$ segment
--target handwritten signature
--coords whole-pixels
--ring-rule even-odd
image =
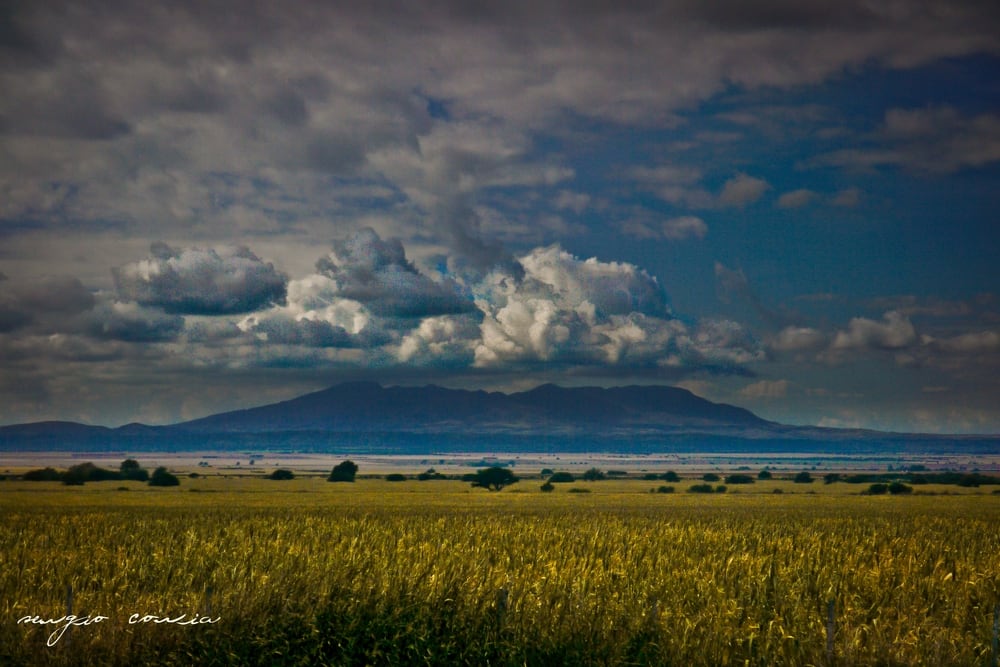
[[[28,615],[20,618],[17,624],[38,625],[54,625],[59,626],[48,637],[46,645],[50,647],[55,646],[63,637],[69,628],[94,625],[109,620],[109,616],[89,614],[85,616],[65,615],[59,618],[46,618],[36,615]],[[129,616],[128,621],[129,625],[144,624],[169,624],[181,626],[189,626],[219,623],[221,617],[212,618],[208,616],[182,614],[178,616],[143,614],[136,613]]]

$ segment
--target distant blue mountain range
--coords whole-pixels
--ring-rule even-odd
[[[65,422],[41,422],[0,427],[0,449],[30,451],[58,450],[105,451],[129,450],[280,449],[313,451],[418,452],[447,451],[631,451],[805,451],[932,450],[957,449],[987,453],[1000,451],[1000,436],[946,436],[882,433],[871,431],[788,426],[765,420],[744,409],[703,399],[686,390],[669,386],[582,387],[566,388],[548,384],[520,393],[455,390],[431,385],[420,387],[383,387],[375,383],[345,383],[279,403],[223,413],[168,426],[133,424],[112,428]]]

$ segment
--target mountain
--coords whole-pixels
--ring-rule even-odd
[[[223,413],[168,426],[128,424],[115,429],[64,422],[43,422],[0,427],[0,450],[21,451],[260,450],[267,449],[340,452],[424,453],[434,451],[613,451],[638,453],[660,451],[825,451],[836,452],[883,451],[1000,451],[1000,436],[943,436],[882,433],[870,431],[788,426],[765,420],[742,408],[708,401],[680,388],[668,386],[583,387],[569,388],[548,384],[517,393],[454,390],[431,385],[422,387],[383,387],[375,383],[344,383],[282,402]]]
[[[612,388],[564,388],[549,384],[524,392],[511,394],[448,389],[436,386],[414,387],[382,387],[375,383],[346,383],[279,403],[219,414],[176,425],[177,430],[213,433],[297,431],[414,431],[455,432],[526,431],[631,427],[764,426],[770,424],[742,408],[710,402],[680,388],[664,386],[635,386]]]

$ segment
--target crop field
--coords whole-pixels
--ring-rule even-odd
[[[772,480],[723,493],[684,493],[694,480],[683,480],[673,493],[651,493],[660,483],[636,479],[577,482],[543,494],[539,480],[524,480],[495,493],[455,480],[389,482],[374,478],[339,484],[303,475],[287,481],[209,475],[163,489],[136,482],[101,482],[73,488],[56,482],[0,481],[0,664],[7,665],[840,665],[995,665],[996,616],[1000,599],[1000,497],[988,488],[929,486],[909,495],[861,495],[857,486]]]

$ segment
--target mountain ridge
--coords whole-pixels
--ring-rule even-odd
[[[949,444],[995,452],[1000,446],[1000,436],[944,436],[786,425],[764,419],[741,407],[709,401],[681,388],[665,385],[631,385],[615,387],[563,387],[547,383],[525,391],[508,393],[445,388],[436,385],[384,387],[375,382],[351,382],[336,385],[279,402],[219,413],[160,427],[134,423],[113,428],[62,421],[37,422],[0,427],[0,450],[13,451],[143,449],[166,450],[270,448],[318,451],[358,448],[373,452],[422,452],[439,448],[514,451],[539,444],[562,451],[654,451],[673,448],[688,451],[729,449],[739,451],[766,448],[838,451],[851,448],[875,451],[879,447],[921,447],[937,451]]]

